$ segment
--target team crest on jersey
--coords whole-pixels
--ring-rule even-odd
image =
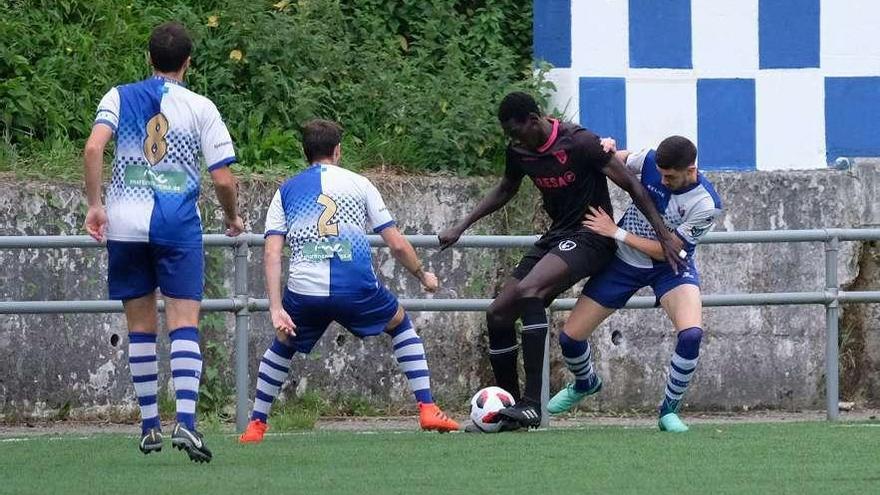
[[[571,240],[565,240],[561,242],[560,242],[558,246],[559,250],[565,252],[570,251],[577,247],[577,243]]]
[[[564,150],[554,151],[553,154],[554,156],[560,164],[566,164],[567,160],[567,152]]]
[[[690,230],[690,234],[692,238],[697,238],[703,235],[709,228],[708,226],[693,226]]]
[[[708,231],[712,226],[714,222],[714,218],[707,218],[702,221],[701,224],[693,225],[690,229],[690,233],[691,237],[696,238],[700,237]]]

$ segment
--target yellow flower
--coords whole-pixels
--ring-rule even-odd
[[[235,49],[231,51],[230,50],[229,57],[230,59],[236,61],[241,61],[243,57],[243,53],[239,50]]]
[[[218,16],[214,15],[210,16],[209,16],[207,24],[208,27],[214,28],[219,26],[219,20]]]
[[[279,11],[282,11],[287,8],[290,3],[290,0],[281,0],[273,5],[274,8]]]

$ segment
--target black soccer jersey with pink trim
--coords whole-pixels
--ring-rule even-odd
[[[550,119],[552,130],[548,141],[535,152],[512,144],[508,146],[505,175],[514,180],[519,180],[528,175],[541,193],[544,208],[553,221],[545,237],[550,237],[574,231],[587,230],[580,224],[589,206],[600,207],[612,215],[612,210],[606,177],[602,171],[613,154],[604,151],[598,136],[576,124]]]

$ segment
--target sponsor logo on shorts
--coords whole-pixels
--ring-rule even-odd
[[[557,248],[561,251],[568,251],[572,250],[577,247],[577,243],[571,240],[565,240],[561,242],[560,242]]]

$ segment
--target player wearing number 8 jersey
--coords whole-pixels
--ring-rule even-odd
[[[107,241],[109,298],[123,301],[129,332],[129,362],[142,417],[141,451],[147,454],[162,449],[162,435],[157,403],[158,371],[156,352],[157,315],[155,290],[158,286],[164,297],[171,347],[170,361],[177,402],[177,424],[172,435],[173,446],[187,451],[192,461],[207,462],[212,456],[194,425],[202,363],[197,328],[203,281],[202,228],[197,206],[200,189],[201,168],[199,154],[204,158],[225,214],[227,235],[236,236],[244,230],[237,210],[234,178],[227,167],[236,160],[230,136],[213,102],[185,88],[183,80],[190,63],[192,42],[183,25],[168,22],[155,28],[148,43],[153,76],[145,80],[112,88],[101,100],[84,155],[88,209],[85,227],[97,241]],[[116,140],[111,181],[106,190],[107,204],[106,211],[101,200],[103,150],[114,136]]]
[[[239,441],[243,443],[258,443],[263,439],[271,406],[288,375],[293,355],[297,352],[308,354],[334,320],[360,338],[387,333],[390,337],[394,355],[419,405],[421,428],[428,430],[448,431],[458,429],[458,424],[449,418],[434,404],[424,347],[409,318],[393,294],[378,282],[373,270],[366,228],[368,223],[373,233],[380,234],[394,256],[432,293],[439,285],[433,273],[424,271],[411,245],[400,233],[379,192],[367,178],[339,167],[341,130],[333,121],[313,120],[303,127],[303,148],[310,167],[283,183],[273,197],[266,217],[264,263],[271,316],[277,337],[261,358],[251,421]],[[291,248],[289,275],[282,297],[281,280],[281,253],[285,239]]]

